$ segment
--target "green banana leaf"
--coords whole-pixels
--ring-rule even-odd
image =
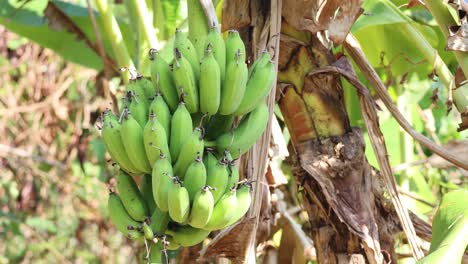
[[[66,60],[91,68],[98,70],[102,69],[102,62],[99,56],[82,41],[78,40],[74,34],[68,32],[64,29],[60,28],[53,29],[49,26],[47,21],[44,16],[44,10],[49,2],[46,0],[34,0],[26,3],[14,0],[2,0],[0,3],[0,24],[4,26],[9,30],[27,38],[46,48],[48,48],[60,55]],[[93,43],[95,42],[95,36],[91,21],[86,7],[61,1],[53,0],[52,2],[58,6],[62,11],[70,17]],[[113,57],[111,46],[109,40],[102,34],[105,49],[108,54]],[[119,25],[124,36],[129,35],[130,31],[127,24],[119,20]],[[129,38],[125,38],[126,44],[130,51],[134,50]],[[95,13],[99,28],[103,28],[100,22],[99,14]]]
[[[435,26],[429,26],[428,23],[421,24],[414,21],[389,0],[366,0],[363,4],[364,14],[360,16],[353,26],[352,31],[360,42],[365,53],[371,64],[377,68],[382,68],[382,58],[385,65],[391,64],[392,75],[402,75],[408,72],[415,72],[425,77],[432,71],[432,62],[424,61],[424,57],[420,50],[411,43],[404,27],[409,26],[416,28],[429,43],[438,50],[443,57],[453,58],[443,51],[443,44],[438,39],[444,39],[439,29]]]
[[[432,231],[432,239],[429,254],[417,263],[424,264],[449,263],[461,263],[462,258],[468,244],[468,190],[455,190],[444,195],[438,210],[433,220]]]

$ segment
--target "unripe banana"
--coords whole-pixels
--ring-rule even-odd
[[[207,163],[212,163],[207,166],[207,184],[215,189],[212,192],[215,204],[217,203],[224,193],[225,190],[228,183],[228,174],[226,160],[222,159],[218,161],[214,164],[209,160],[213,158],[208,158]]]
[[[206,149],[204,153],[203,160],[203,162],[207,171],[207,173],[213,169],[216,165],[218,162],[218,160],[213,150],[211,149]]]
[[[205,166],[203,163],[200,154],[195,159],[189,166],[186,171],[184,178],[184,183],[187,190],[189,194],[190,200],[192,202],[197,192],[206,184],[206,180],[207,174]]]
[[[240,157],[244,153],[249,150],[261,135],[264,131],[268,122],[269,116],[269,111],[265,101],[254,110],[250,113],[243,119],[241,121],[237,128],[235,128],[233,132],[229,132],[222,135],[218,138],[216,142],[216,146],[219,152],[227,150],[231,153],[232,157],[236,159]]]
[[[177,28],[176,30],[174,42],[174,48],[179,50],[182,54],[189,62],[192,67],[193,72],[197,81],[200,79],[200,62],[198,57],[197,52],[191,41],[188,39],[186,34],[181,32],[181,30]]]
[[[171,123],[170,150],[171,156],[173,161],[176,161],[178,157],[183,144],[184,144],[186,139],[187,139],[187,135],[191,134],[193,130],[192,121],[190,114],[186,108],[185,104],[182,101],[173,115]]]
[[[216,139],[221,135],[225,133],[230,131],[232,126],[235,119],[235,115],[230,115],[226,116],[217,114],[211,117],[206,127],[206,138],[211,140]]]
[[[121,136],[121,125],[118,121],[114,114],[110,111],[106,111],[103,116],[104,119],[102,129],[102,138],[107,150],[114,161],[117,162],[121,169],[133,174],[141,174],[142,172],[136,168],[130,160],[125,149]]]
[[[202,132],[202,129],[197,127],[188,137],[185,141],[181,149],[178,157],[176,162],[174,166],[174,173],[177,175],[181,175],[185,176],[186,171],[189,166],[197,156],[203,154],[204,144]],[[184,136],[187,137],[187,135]]]
[[[149,227],[150,225],[152,231],[160,235],[164,233],[169,223],[170,219],[168,212],[164,212],[160,209],[157,206],[156,208],[150,219],[150,222]]]
[[[161,211],[166,212],[168,211],[168,190],[172,184],[171,178],[173,175],[173,170],[171,164],[163,153],[161,156],[154,164],[152,172],[152,179],[153,195],[157,206]]]
[[[208,222],[211,217],[213,211],[214,205],[214,199],[209,186],[205,186],[199,189],[194,198],[188,223],[193,227],[198,228],[203,228]]]
[[[228,30],[228,35],[225,42],[226,54],[226,67],[230,64],[229,63],[238,61],[245,62],[246,58],[246,53],[245,46],[240,36],[238,31],[234,30]],[[239,52],[241,54],[236,54]],[[227,73],[227,69],[226,68],[226,73]]]
[[[237,203],[236,191],[233,187],[230,191],[224,194],[214,208],[211,218],[203,229],[208,230],[218,230],[223,228],[228,225],[230,221],[234,215],[236,210],[237,210],[237,206],[238,202]]]
[[[187,0],[188,21],[189,33],[189,38],[195,47],[198,55],[200,58],[203,54],[204,50],[204,45],[208,32],[208,24],[206,16],[204,11],[199,0]]]
[[[152,230],[148,224],[146,220],[145,220],[142,225],[142,227],[143,233],[146,239],[152,241],[154,237],[154,234]]]
[[[166,230],[166,234],[170,236],[174,239],[174,241],[181,245],[181,246],[188,247],[196,245],[200,243],[209,235],[210,231],[208,230],[199,229],[188,226],[180,226],[173,230]]]
[[[240,176],[239,174],[239,170],[238,168],[233,161],[229,161],[228,165],[228,169],[229,177],[225,192],[228,192],[230,188],[235,187],[239,181]]]
[[[150,49],[151,71],[151,79],[155,88],[156,86],[156,91],[160,91],[165,100],[172,111],[175,111],[178,105],[179,100],[172,73],[169,65],[159,54],[155,49]]]
[[[109,217],[112,224],[121,232],[126,236],[128,235],[128,226],[132,226],[136,227],[140,225],[139,223],[132,219],[126,210],[119,196],[115,193],[109,193],[108,205]]]
[[[141,86],[144,92],[144,99],[145,103],[147,104],[149,98],[153,97],[156,91],[155,87],[153,86],[152,81],[144,77],[140,77],[142,78],[137,79],[137,84]],[[141,96],[142,97],[143,99],[143,96]]]
[[[153,86],[149,80],[143,77],[139,76],[134,79],[130,80],[129,84],[127,85],[125,91],[126,89],[127,94],[130,94],[139,96],[139,97],[143,103],[147,103],[146,99],[147,99],[153,96],[155,92]]]
[[[183,223],[187,221],[190,211],[190,201],[188,193],[186,188],[182,184],[182,183],[176,175],[173,179],[173,184],[169,188],[168,192],[169,210],[169,215],[174,222]]]
[[[196,79],[190,63],[181,53],[176,47],[174,58],[175,56],[174,64],[173,73],[175,85],[176,86],[179,97],[183,94],[185,95],[184,100],[186,104],[187,108],[190,113],[194,113],[198,111],[199,107],[199,101],[197,85]]]
[[[246,214],[250,207],[252,199],[251,194],[251,187],[249,183],[244,183],[238,188],[236,193],[237,201],[237,207],[234,213],[234,214],[229,222],[225,227],[229,226],[237,222],[238,221]]]
[[[254,61],[254,62],[249,68],[249,80],[253,72],[262,67],[268,62],[272,59],[271,58],[269,52],[265,50],[265,52],[264,50],[258,59]]]
[[[143,136],[145,151],[149,164],[153,167],[155,162],[160,158],[160,152],[165,154],[170,163],[170,153],[168,145],[166,133],[164,128],[157,118],[153,115],[147,123],[145,127],[144,126]]]
[[[143,140],[143,129],[133,117],[129,111],[125,109],[121,126],[121,139],[122,141],[128,156],[133,165],[140,171],[147,173],[151,173],[151,167],[147,160],[145,152],[145,148]]]
[[[149,213],[149,215],[152,215],[156,207],[156,205],[153,196],[151,175],[149,174],[144,174],[141,180],[140,185],[140,190],[143,197],[148,207]]]
[[[262,65],[257,65],[253,71],[248,81],[243,99],[238,108],[234,113],[236,115],[244,115],[250,112],[256,108],[260,104],[261,104],[274,86],[276,78],[275,66],[272,61],[268,61],[268,62]]]
[[[141,127],[144,127],[148,119],[148,107],[147,103],[143,102],[144,98],[144,96],[132,95],[131,99],[130,100],[129,109],[132,114],[132,115]]]
[[[151,117],[151,115],[155,115],[158,120],[164,128],[165,132],[166,132],[167,142],[169,142],[170,131],[171,115],[169,107],[160,93],[156,93],[156,94],[148,109],[149,117]]]
[[[217,63],[215,59],[211,50],[211,44],[209,44],[205,52],[205,54],[201,62],[200,69],[201,73],[200,74],[200,110],[202,113],[206,113],[210,116],[216,114],[220,105],[221,87],[221,77],[220,68]]]
[[[218,64],[220,70],[221,82],[221,83],[224,81],[226,68],[226,49],[224,40],[222,36],[217,27],[211,27],[206,39],[204,46],[205,49],[208,45],[211,45],[213,55]]]
[[[121,169],[117,177],[117,189],[120,195],[121,200],[126,210],[130,216],[134,219],[138,221],[143,221],[148,214],[148,208],[146,203],[133,178],[122,170]]]
[[[242,100],[245,91],[248,78],[248,69],[246,64],[244,60],[241,60],[240,50],[238,50],[234,61],[228,61],[225,80],[223,86],[221,93],[221,101],[219,109],[219,113],[223,115],[229,115],[233,113],[239,106]]]

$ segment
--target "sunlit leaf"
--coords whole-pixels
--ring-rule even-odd
[[[432,229],[432,239],[429,254],[418,263],[424,263],[428,264],[437,263],[448,263],[445,261],[450,260],[450,263],[461,263],[462,257],[468,244],[468,190],[457,190],[448,193],[443,197],[438,210],[433,220]]]

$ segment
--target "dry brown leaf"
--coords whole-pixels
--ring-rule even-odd
[[[256,219],[255,217],[251,218],[246,218],[229,228],[224,230],[213,239],[208,246],[201,251],[199,261],[204,261],[211,260],[218,257],[226,257],[230,259],[234,263],[242,263],[244,259],[245,254],[249,245],[246,240],[254,231]]]
[[[462,23],[462,25],[457,27],[456,31],[454,32],[449,31],[450,35],[447,40],[447,50],[456,51],[468,51],[468,24],[464,23]]]
[[[222,12],[222,23],[221,28],[223,32],[230,29],[239,29],[246,26],[250,24],[251,20],[250,14],[248,12],[250,4],[250,0],[239,0],[237,1],[224,1],[224,4]]]
[[[289,1],[287,5],[283,5],[283,18],[296,29],[312,31],[310,32],[328,31],[328,37],[336,44],[343,42],[349,32],[351,27],[356,19],[362,12],[361,6],[362,0],[356,0],[343,1],[335,0],[322,0],[318,1],[302,0],[296,0],[292,1]]]

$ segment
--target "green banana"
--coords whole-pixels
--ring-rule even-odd
[[[196,49],[198,56],[201,57],[203,56],[205,39],[206,39],[208,32],[208,24],[206,16],[199,0],[187,0],[188,24],[189,29],[188,36],[191,41]]]
[[[204,48],[205,48],[209,45],[211,45],[213,55],[218,64],[220,71],[221,81],[224,81],[225,74],[226,68],[226,49],[224,40],[222,36],[217,27],[211,27],[205,41]]]
[[[167,142],[169,142],[170,131],[171,115],[169,107],[166,103],[164,99],[158,91],[155,96],[148,109],[149,117],[151,117],[151,115],[155,115],[158,120],[164,128],[164,129],[166,133]]]
[[[162,95],[170,108],[172,112],[177,108],[179,100],[176,87],[175,86],[172,73],[169,64],[160,56],[158,51],[154,49],[150,49],[150,60],[152,61],[151,66],[151,79],[155,88],[156,86],[156,91],[159,91]]]
[[[161,211],[166,212],[168,211],[168,190],[172,184],[171,178],[173,175],[173,170],[171,164],[164,154],[161,154],[160,158],[155,162],[153,167],[152,174],[152,179],[153,197],[155,201],[157,206]]]
[[[269,52],[265,50],[266,51],[263,51],[259,58],[256,60],[254,62],[249,68],[249,80],[253,72],[262,67],[268,62],[272,59],[271,58]]]
[[[122,141],[121,134],[121,125],[118,121],[117,117],[109,110],[104,113],[103,117],[104,119],[102,129],[102,138],[107,150],[114,161],[117,162],[121,169],[133,174],[141,174],[142,172],[136,168],[130,160],[129,156],[128,156]]]
[[[154,234],[151,228],[148,224],[147,222],[148,222],[146,218],[142,225],[142,230],[144,235],[146,239],[152,241],[154,237]]]
[[[175,56],[173,72],[174,80],[177,90],[179,97],[183,94],[185,95],[184,100],[186,104],[187,108],[190,113],[194,113],[198,111],[199,107],[199,102],[197,84],[194,72],[193,73],[192,67],[188,60],[184,57],[180,51],[176,47],[175,52]]]
[[[197,81],[200,79],[200,62],[198,57],[197,52],[191,41],[188,39],[186,34],[181,32],[181,31],[178,27],[175,32],[174,47],[176,50],[176,47],[189,62],[192,67],[193,72]]]
[[[163,126],[156,117],[152,115],[144,128],[143,133],[143,140],[146,154],[149,164],[153,167],[156,160],[160,159],[160,152],[164,153],[169,161],[171,162],[169,149],[165,130]]]
[[[117,177],[117,189],[120,195],[121,200],[126,210],[130,216],[134,219],[138,221],[143,221],[148,214],[148,208],[146,203],[133,178],[122,170],[121,169]]]
[[[209,44],[206,50],[202,62],[201,60],[200,69],[201,73],[200,74],[200,110],[202,113],[206,113],[210,116],[216,114],[220,105],[221,87],[221,77],[220,68],[213,55],[211,48],[211,44]]]
[[[138,170],[147,173],[151,173],[151,167],[146,157],[144,144],[143,139],[143,129],[133,117],[128,110],[124,110],[122,123],[121,126],[121,139],[123,143],[125,149],[130,160],[135,166]]]
[[[238,158],[252,147],[264,131],[267,125],[269,117],[269,111],[265,101],[257,107],[257,108],[242,119],[239,125],[235,128],[233,132],[228,132],[220,136],[216,141],[216,146],[219,152],[227,150],[231,153],[232,157],[236,159]]]
[[[218,161],[213,149],[206,148],[204,153],[203,160],[203,162],[208,174],[208,171],[212,170]]]
[[[230,131],[231,129],[236,116],[234,115],[230,115],[226,116],[217,114],[211,117],[206,127],[206,138],[211,140],[216,139],[221,135],[225,133]]]
[[[223,228],[228,225],[230,221],[234,215],[238,205],[235,188],[232,188],[229,192],[225,193],[219,201],[215,204],[212,215],[210,219],[207,224],[202,229],[209,230],[218,230]]]
[[[203,228],[207,224],[211,217],[213,211],[214,205],[214,199],[209,186],[205,186],[199,189],[194,198],[192,205],[191,212],[189,218],[189,225],[196,228]]]
[[[206,184],[206,180],[207,174],[205,166],[203,163],[200,154],[195,159],[188,167],[185,174],[184,179],[184,183],[187,190],[189,194],[190,201],[193,201],[196,193]]]
[[[188,247],[196,245],[202,242],[209,235],[210,231],[208,230],[199,229],[188,226],[180,226],[173,230],[166,230],[166,234],[172,237],[176,243],[180,244],[181,246]]]
[[[129,109],[135,119],[141,127],[144,127],[148,119],[148,106],[147,104],[143,102],[144,98],[144,96],[132,95],[132,96],[130,100]]]
[[[173,179],[173,184],[169,188],[168,192],[169,210],[169,215],[174,222],[183,223],[187,221],[190,211],[190,202],[188,193],[187,189],[183,186],[179,178],[176,175]]]
[[[245,62],[246,58],[246,51],[245,46],[240,36],[238,31],[234,30],[228,30],[228,35],[225,42],[226,54],[226,67],[232,62],[240,61],[241,62]],[[227,68],[226,70],[226,75],[227,73]]]
[[[233,161],[230,160],[228,163],[228,169],[229,177],[225,192],[229,191],[230,188],[235,187],[239,181],[240,176],[239,174],[239,170],[238,168]]]
[[[152,182],[151,175],[149,174],[144,174],[141,180],[140,185],[140,191],[148,207],[149,212],[150,216],[154,211],[156,207],[156,205],[153,197]]]
[[[180,152],[176,162],[174,166],[174,173],[177,175],[181,175],[181,177],[185,176],[186,171],[189,166],[196,157],[203,154],[204,145],[202,129],[198,127],[189,135],[185,135],[187,138],[181,148]]]
[[[228,183],[228,174],[226,160],[222,159],[213,164],[213,161],[210,161],[210,156],[207,161],[208,165],[206,165],[207,169],[207,184],[215,189],[212,192],[213,197],[216,204],[224,193],[225,190]]]
[[[138,79],[137,80],[137,84],[141,86],[144,93],[145,104],[146,102],[147,104],[148,99],[154,96],[156,90],[151,80],[146,79],[148,78],[142,77]],[[143,97],[142,95],[141,97]]]
[[[246,64],[244,60],[241,60],[240,49],[236,53],[235,60],[231,61],[228,61],[225,80],[223,86],[221,93],[221,101],[219,109],[219,113],[223,115],[229,115],[233,113],[239,106],[243,98],[248,78],[248,69]]]
[[[140,97],[140,98],[144,98],[146,99],[152,96],[153,96],[154,92],[151,84],[147,79],[140,76],[139,76],[135,78],[130,80],[130,81],[126,87],[126,94],[136,95]],[[145,103],[146,103],[146,100],[140,100]]]
[[[159,235],[164,233],[169,223],[170,219],[168,212],[164,212],[160,209],[157,206],[156,208],[152,215],[151,216],[149,225],[152,231]]]
[[[192,120],[191,116],[183,102],[180,102],[178,108],[174,113],[171,122],[171,127],[170,146],[169,144],[172,161],[176,161],[178,157],[183,144],[184,144],[187,137],[193,131]]]
[[[115,193],[111,192],[109,195],[108,204],[109,217],[112,224],[121,232],[126,236],[128,235],[128,226],[133,226],[135,227],[141,224],[132,219],[126,210],[119,196]]]
[[[250,183],[243,183],[237,190],[236,194],[237,200],[237,207],[234,213],[234,214],[229,222],[225,227],[229,226],[237,222],[238,221],[246,214],[250,207],[252,199],[251,195],[251,191],[252,189],[250,185]]]
[[[276,78],[275,65],[272,61],[268,61],[268,62],[262,65],[257,65],[253,71],[247,83],[244,96],[238,108],[234,113],[236,115],[243,115],[248,113],[255,109],[258,105],[262,103],[271,90],[275,83]]]

